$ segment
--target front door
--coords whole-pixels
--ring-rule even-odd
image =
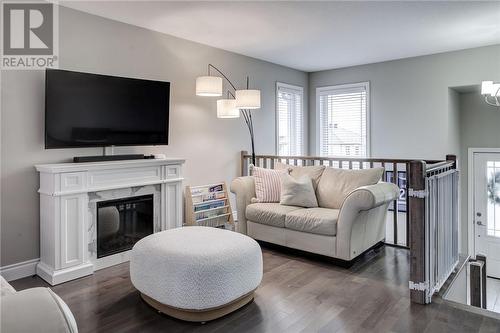
[[[473,191],[474,196],[473,205],[474,222],[475,230],[475,250],[476,254],[482,254],[486,255],[487,261],[487,275],[491,277],[500,278],[500,153],[474,153],[473,163],[474,177],[473,181],[474,187]]]

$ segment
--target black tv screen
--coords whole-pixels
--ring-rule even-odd
[[[45,148],[52,148],[89,147],[119,145],[168,145],[170,83],[166,82],[84,73],[64,70],[46,69],[45,109]]]

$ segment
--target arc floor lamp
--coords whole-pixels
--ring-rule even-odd
[[[492,81],[483,81],[481,87],[481,93],[484,97],[486,103],[492,106],[500,107],[500,83],[495,83]]]
[[[196,95],[213,97],[223,96],[223,79],[226,80],[232,90],[227,89],[227,99],[217,99],[217,118],[239,118],[241,113],[245,121],[250,135],[252,154],[252,163],[255,164],[254,133],[252,115],[252,110],[261,108],[261,97],[260,90],[253,89],[249,89],[249,79],[247,75],[246,80],[246,89],[237,89],[224,73],[212,64],[208,64],[208,75],[196,78]],[[222,76],[222,77],[212,75],[212,69]]]

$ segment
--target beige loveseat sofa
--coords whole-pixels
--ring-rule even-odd
[[[231,191],[236,194],[237,216],[237,230],[255,239],[288,247],[331,257],[346,261],[352,260],[384,239],[385,235],[386,215],[389,204],[396,199],[399,191],[396,185],[380,181],[384,169],[347,170],[314,166],[310,167],[292,167],[291,176],[310,175],[315,189],[319,207],[315,208],[304,208],[292,206],[285,206],[278,203],[255,203],[255,188],[254,177],[250,176],[236,178],[231,184]],[[372,183],[372,185],[358,186],[367,183]]]

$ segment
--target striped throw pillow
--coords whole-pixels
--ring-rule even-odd
[[[264,203],[265,202],[273,202],[279,203],[281,194],[281,175],[290,173],[288,169],[283,169],[279,170],[269,169],[252,166],[250,168],[250,174],[254,176],[255,184],[256,199],[255,201]]]

